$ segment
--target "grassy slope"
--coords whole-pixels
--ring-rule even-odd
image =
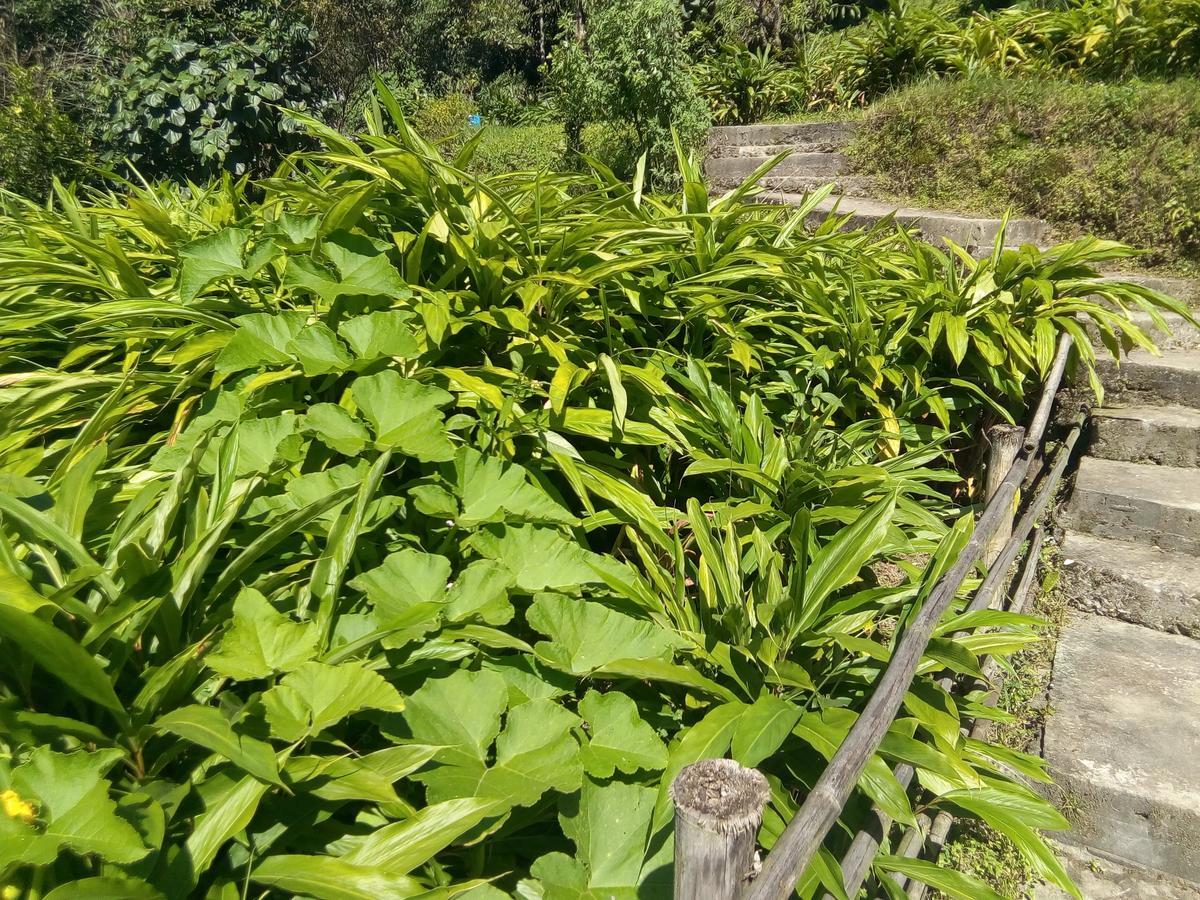
[[[913,198],[918,203],[999,213],[1011,205],[1019,213],[1048,219],[1066,232],[1091,232],[1120,239],[1150,249],[1149,262],[1193,265],[1200,260],[1200,82],[1189,78],[1161,84],[1133,81],[1116,84],[1074,83],[1048,80],[981,78],[923,83],[891,95],[872,107],[850,152],[859,170],[877,177],[882,192]]]

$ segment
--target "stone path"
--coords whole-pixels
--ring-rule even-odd
[[[1178,320],[1171,336],[1161,335],[1162,356],[1137,351],[1119,367],[1106,363],[1101,370],[1108,392],[1106,407],[1093,412],[1088,453],[1080,462],[1065,524],[1063,585],[1075,610],[1065,627],[1056,652],[1043,751],[1061,789],[1074,829],[1062,838],[1124,867],[1125,893],[1096,893],[1087,897],[1156,897],[1200,900],[1200,510],[1200,351],[1200,332]],[[1186,293],[1187,285],[1174,285],[1175,292]]]
[[[734,187],[774,156],[789,149],[792,154],[763,179],[764,200],[793,204],[799,202],[805,192],[833,182],[836,192],[818,205],[812,217],[818,223],[832,210],[849,217],[852,227],[870,226],[890,215],[899,224],[916,229],[924,239],[940,247],[946,237],[972,252],[990,252],[1002,222],[999,218],[911,207],[897,207],[896,203],[870,199],[871,179],[850,174],[850,164],[842,150],[853,136],[856,124],[849,122],[716,127],[712,130],[705,172],[715,189]],[[1030,219],[1011,219],[1005,236],[1009,245],[1047,243],[1049,230],[1045,223]]]
[[[1160,344],[1161,356],[1137,350],[1119,365],[1104,363],[1101,374],[1108,391],[1105,408],[1093,411],[1087,454],[1081,459],[1066,517],[1063,584],[1073,608],[1056,651],[1043,749],[1075,828],[1061,837],[1064,862],[1089,900],[1200,900],[1200,332],[1177,317],[1167,317],[1171,331],[1161,331],[1144,314],[1136,317]],[[818,221],[835,208],[855,225],[871,225],[889,215],[938,246],[946,236],[975,254],[989,252],[1001,223],[994,218],[908,208],[858,195],[870,192],[870,181],[852,174],[842,150],[853,134],[853,122],[714,128],[706,171],[715,189],[733,187],[770,157],[789,148],[796,152],[764,180],[768,200],[797,203],[806,191],[832,181],[837,189],[813,214]],[[1197,282],[1120,275],[1146,284],[1200,305]],[[1033,219],[1009,222],[1008,244],[1045,243],[1049,229]],[[1059,900],[1065,894],[1043,887],[1037,900]]]

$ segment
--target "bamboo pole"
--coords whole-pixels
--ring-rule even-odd
[[[991,502],[1024,447],[1025,429],[1019,426],[1000,424],[987,429],[989,449],[988,461],[985,474],[985,502]],[[1011,536],[1014,508],[1010,507],[1008,516],[1002,522],[988,542],[983,554],[984,563],[990,570]]]
[[[1045,533],[1040,525],[1032,537],[1025,565],[1007,610],[1019,614],[1025,610],[1038,567]],[[927,845],[930,849],[928,857],[932,862],[937,860],[944,846],[954,819],[952,814],[944,810],[938,813],[928,834]],[[984,674],[993,687],[983,702],[985,706],[996,706],[1004,680],[1003,671],[995,656],[989,656],[983,667]],[[991,720],[977,717],[969,733],[971,740],[986,741],[991,728]],[[909,900],[924,900],[929,887],[921,882],[914,881],[909,884],[906,894]]]
[[[671,794],[675,804],[675,857],[674,900],[735,900],[748,883],[753,874],[757,833],[769,793],[769,785],[762,774],[728,759],[708,759],[684,768],[672,783]]]
[[[934,588],[916,618],[901,637],[888,664],[864,710],[767,857],[761,873],[744,894],[744,900],[786,900],[793,892],[795,880],[811,861],[851,795],[859,778],[896,715],[935,626],[948,608],[966,575],[979,559],[985,544],[1009,512],[1008,508],[1031,467],[1032,457],[1041,442],[1072,346],[1070,336],[1064,335],[1026,438],[1026,447],[1034,448],[1019,456],[976,524],[976,531],[954,564]],[[879,844],[866,832],[861,832],[850,852],[860,851]],[[1077,424],[1069,442],[1073,445],[1082,424]],[[1021,541],[1010,539],[1009,544],[1019,547]]]

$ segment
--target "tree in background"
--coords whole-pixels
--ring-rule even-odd
[[[284,110],[309,108],[314,93],[307,70],[314,51],[307,23],[282,2],[244,3],[221,7],[207,0],[198,0],[159,12],[142,3],[130,2],[131,15],[120,28],[94,38],[101,49],[106,38],[115,50],[109,58],[126,61],[94,88],[98,107],[106,111],[98,131],[114,162],[127,157],[144,176],[199,180],[222,172],[265,175],[284,154],[299,147],[299,126]],[[132,41],[138,50],[122,49],[122,44]]]
[[[707,109],[690,74],[684,43],[682,12],[678,0],[585,0],[578,5],[582,16],[563,30],[568,36],[551,57],[551,80],[559,94],[570,146],[577,149],[585,122],[603,122],[630,127],[635,138],[637,154],[647,153],[649,175],[660,182],[671,167],[673,128],[686,148],[697,145],[708,127]]]

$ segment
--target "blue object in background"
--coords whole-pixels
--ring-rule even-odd
[[[473,114],[468,116],[468,121],[471,126],[478,127],[482,125],[482,117],[477,114]]]

